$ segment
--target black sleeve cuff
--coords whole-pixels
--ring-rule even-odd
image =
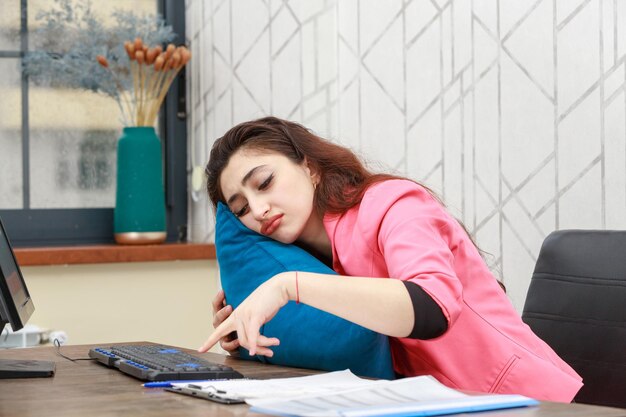
[[[429,340],[441,336],[448,329],[448,323],[439,305],[417,284],[411,281],[403,281],[411,299],[413,306],[415,320],[413,329],[407,337],[414,339]]]

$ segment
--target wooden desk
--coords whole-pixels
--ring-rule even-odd
[[[56,348],[50,346],[24,349],[0,350],[0,359],[26,359],[55,361],[57,365],[55,376],[50,378],[0,380],[0,417],[44,416],[48,417],[63,416],[97,417],[104,416],[216,416],[233,417],[260,414],[248,413],[248,405],[225,405],[168,392],[161,389],[149,389],[141,387],[141,381],[92,361],[71,362],[55,354]],[[499,417],[626,417],[626,410],[577,404],[546,403],[537,407],[472,414],[472,416]],[[217,354],[209,353],[201,356],[212,361],[229,365],[248,377],[263,379],[276,377],[300,376],[317,373],[313,371],[266,365],[240,360]],[[62,346],[61,352],[72,358],[85,358],[91,345]],[[97,346],[108,346],[104,343]]]

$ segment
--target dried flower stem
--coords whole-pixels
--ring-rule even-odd
[[[121,113],[122,121],[124,125],[129,125],[129,122],[126,110],[128,111],[128,116],[132,115],[131,105],[126,95],[121,82],[117,74],[110,69],[107,59],[103,55],[98,55],[96,58],[100,65],[106,69],[110,72],[112,76],[117,89],[117,93],[114,97],[117,103]],[[123,108],[126,104],[127,109]]]

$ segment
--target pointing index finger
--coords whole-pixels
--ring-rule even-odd
[[[232,315],[225,320],[225,321],[221,323],[198,350],[198,352],[202,353],[207,352],[211,348],[223,337],[229,334],[233,329],[234,331]]]

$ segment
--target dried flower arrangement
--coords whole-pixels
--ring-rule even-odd
[[[182,62],[181,50],[177,49],[168,53],[170,63],[165,72],[165,58],[159,74],[162,75],[159,84],[154,78],[154,85],[150,85],[150,76],[145,84],[140,81],[151,71],[155,71],[153,61],[151,70],[145,68],[148,50],[152,50],[151,56],[156,55],[154,51],[161,47],[157,46],[144,50],[144,45],[164,45],[174,40],[175,36],[171,27],[166,25],[161,17],[153,15],[139,15],[127,10],[117,10],[111,13],[111,24],[105,27],[102,23],[103,19],[92,12],[90,0],[55,0],[50,8],[37,14],[36,19],[42,25],[33,33],[34,49],[26,53],[22,61],[24,72],[35,85],[85,89],[105,94],[115,99],[120,110],[122,125],[127,126],[147,125],[148,121],[153,124],[159,108],[147,102],[148,91],[159,88],[164,97],[166,90],[162,90],[166,81],[174,78],[176,73],[182,68],[179,61],[175,67],[171,60],[176,51]],[[135,48],[132,55],[125,46],[126,40],[141,38],[141,48]],[[97,57],[102,56],[105,60],[105,67]],[[134,111],[129,112],[129,104]]]
[[[125,120],[130,120],[132,125],[139,126],[153,126],[166,94],[179,71],[185,66],[191,57],[190,51],[184,46],[177,47],[170,43],[165,50],[159,45],[151,47],[143,43],[142,39],[138,37],[133,42],[129,41],[124,42],[124,47],[129,59],[133,83],[132,91],[126,90],[118,75],[109,65],[107,58],[101,54],[96,57],[97,62],[110,73],[115,80],[118,91],[118,96],[123,102],[120,106]]]

